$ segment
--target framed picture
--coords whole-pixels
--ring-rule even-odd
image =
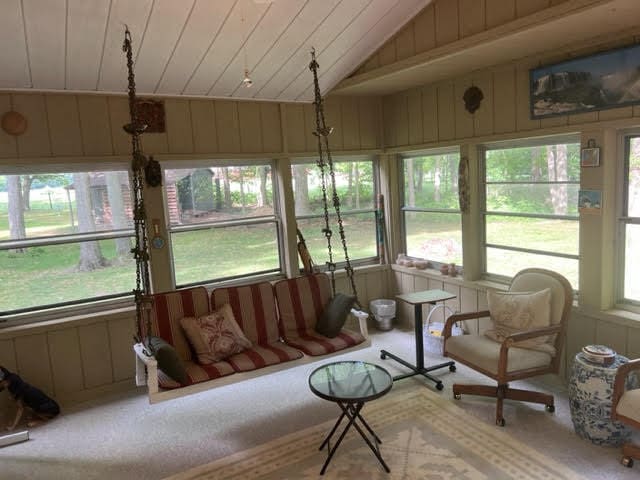
[[[600,164],[600,147],[591,147],[589,148],[583,148],[581,151],[581,167],[598,167]]]
[[[579,190],[578,199],[578,209],[580,213],[595,213],[599,214],[601,210],[602,204],[601,195],[601,191],[595,190]]]
[[[640,90],[635,85],[640,79],[640,44],[628,47],[604,52],[530,70],[530,115],[532,119],[613,108],[640,103]]]

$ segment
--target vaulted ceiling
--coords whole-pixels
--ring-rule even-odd
[[[309,101],[312,97],[312,76],[308,69],[311,46],[316,49],[319,64],[321,88],[324,94],[350,73],[431,0],[3,0],[0,6],[0,89],[19,90],[94,92],[123,92],[127,89],[125,59],[121,48],[126,24],[132,33],[138,94],[175,95],[289,101]],[[246,67],[254,85],[246,89],[242,82]]]

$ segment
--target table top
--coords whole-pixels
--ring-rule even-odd
[[[435,290],[428,290],[398,295],[396,296],[398,299],[410,304],[417,305],[415,304],[434,303],[439,301],[443,301],[456,298],[456,295],[448,291],[433,289]]]
[[[391,389],[393,382],[391,375],[383,368],[377,365],[361,361],[341,361],[324,365],[313,371],[309,377],[309,386],[313,393],[326,400],[338,402],[366,402],[380,397],[385,394]]]

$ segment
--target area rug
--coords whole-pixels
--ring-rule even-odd
[[[247,480],[364,479],[368,480],[387,479],[439,479],[474,480],[519,479],[578,480],[581,476],[512,437],[500,427],[483,423],[446,399],[426,389],[404,393],[392,391],[381,399],[366,404],[362,412],[363,416],[382,440],[381,453],[392,473],[386,473],[356,430],[351,429],[339,447],[324,475],[320,476],[319,472],[326,458],[326,449],[319,452],[318,447],[335,422],[334,420],[299,431],[270,442],[173,476],[166,480]],[[336,418],[340,412],[336,405]]]

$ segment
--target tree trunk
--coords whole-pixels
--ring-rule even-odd
[[[23,175],[22,178],[22,185],[23,208],[26,212],[30,210],[30,193],[31,187],[35,176],[29,175]]]
[[[422,192],[423,188],[424,178],[424,160],[421,160],[415,167],[416,184],[416,188],[418,192]]]
[[[355,203],[355,209],[360,209],[360,203],[359,180],[359,167],[357,162],[354,162],[353,167],[354,183],[355,187],[354,191]]]
[[[437,156],[435,160],[434,177],[434,202],[440,202],[441,198],[441,158]]]
[[[354,204],[354,196],[353,192],[354,178],[354,171],[357,167],[357,163],[353,161],[353,163],[348,170],[348,183],[346,203],[349,208],[353,208]]]
[[[415,186],[414,165],[414,161],[412,158],[408,158],[404,161],[406,162],[406,167],[407,177],[406,181],[407,193],[407,197],[408,207],[415,207]]]
[[[23,201],[20,178],[20,175],[7,175],[6,178],[7,182],[8,200],[8,218],[10,234],[10,239],[22,239],[26,238],[26,231],[24,219],[24,214]],[[18,249],[10,250],[14,253],[23,253],[25,249]]]
[[[307,165],[294,165],[292,166],[295,185],[295,209],[296,215],[306,215],[310,213],[310,206],[308,188]]]
[[[264,207],[269,205],[269,200],[267,194],[267,189],[268,167],[266,166],[259,166],[258,169],[258,174],[260,179],[260,183],[258,199],[258,207]]]
[[[111,222],[112,228],[116,230],[125,229],[128,227],[122,195],[122,175],[117,172],[106,172],[105,175],[109,205],[111,216]],[[119,259],[126,259],[131,258],[131,244],[129,238],[115,238],[116,254]]]
[[[73,175],[76,198],[76,206],[78,225],[78,231],[81,233],[90,233],[95,231],[95,225],[92,210],[89,186],[89,175],[86,173],[74,173]],[[98,241],[80,242],[80,257],[76,269],[81,272],[92,271],[107,265],[106,259],[102,255]]]
[[[224,208],[232,208],[232,201],[230,183],[229,176],[228,167],[223,167],[220,169],[223,182]]]
[[[557,145],[555,146],[547,146],[546,153],[548,173],[548,177],[549,181],[565,181],[568,179],[567,164],[567,150],[566,145]],[[559,215],[565,215],[567,212],[567,184],[550,184],[550,195],[554,214]]]

